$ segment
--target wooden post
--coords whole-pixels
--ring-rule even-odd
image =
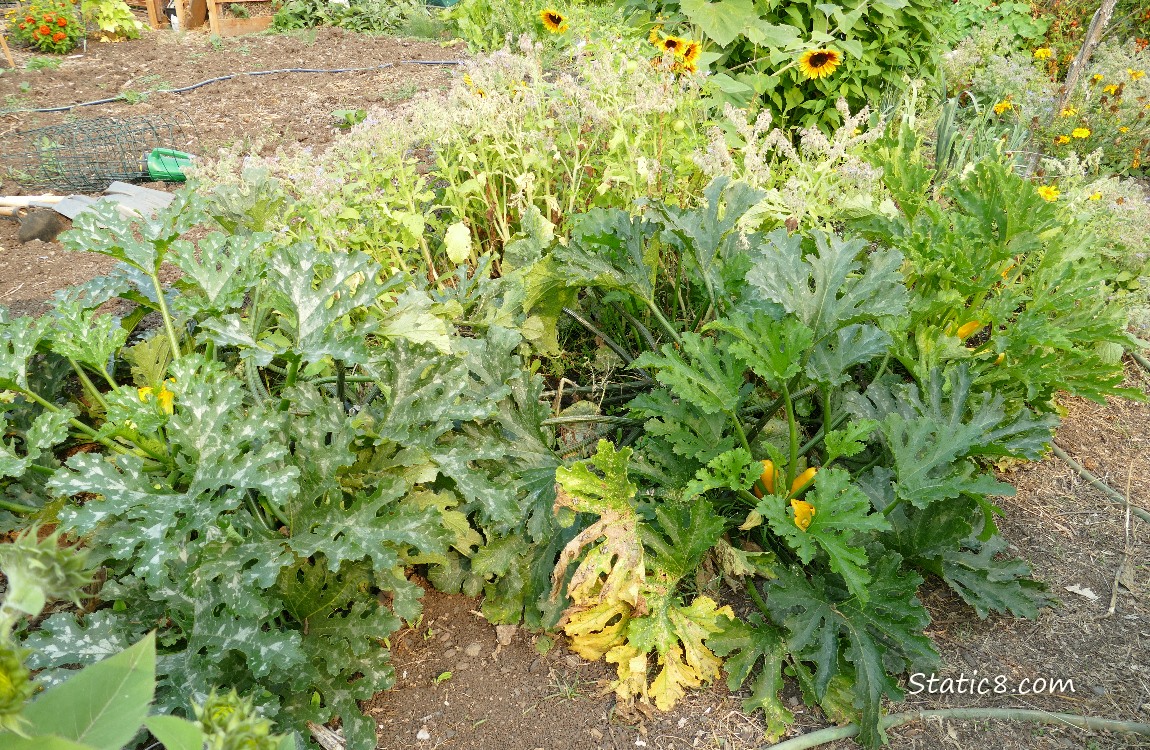
[[[149,19],[149,23],[153,29],[158,29],[167,25],[166,18],[163,14],[161,4],[162,0],[146,0],[146,7]]]
[[[6,58],[8,63],[11,68],[16,68],[16,65],[6,41],[3,33],[0,33],[0,45]]]

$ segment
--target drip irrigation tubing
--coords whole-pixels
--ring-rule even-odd
[[[232,79],[241,76],[256,76],[291,73],[343,73],[375,71],[394,67],[395,63],[387,63],[382,65],[358,68],[336,69],[291,68],[260,71],[244,71],[213,78],[182,87],[167,89],[157,89],[147,93],[157,93],[176,94],[191,91],[207,85]],[[77,108],[112,103],[125,100],[126,96],[122,94],[114,97],[55,107],[10,110],[8,114],[31,113],[46,113],[66,111]],[[429,65],[454,65],[463,64],[464,60],[438,60],[434,61],[412,60],[401,60],[398,64]]]
[[[1128,499],[1108,485],[1072,458],[1058,445],[1052,441],[1051,446],[1053,453],[1067,464],[1093,487],[1103,493],[1107,499],[1117,505],[1125,506],[1129,504],[1132,514],[1150,524],[1150,512],[1129,503]]]
[[[1090,730],[1126,732],[1150,737],[1150,724],[1098,718],[1062,713],[1023,709],[968,708],[959,709],[922,710],[888,715],[881,720],[882,728],[888,729],[908,723],[934,718],[961,720],[997,719],[1073,726]],[[855,736],[858,732],[858,726],[851,724],[843,727],[834,727],[799,736],[778,744],[762,746],[762,750],[808,750],[836,740]]]

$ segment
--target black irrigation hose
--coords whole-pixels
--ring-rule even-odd
[[[1065,451],[1052,441],[1051,446],[1053,453],[1067,464],[1093,487],[1103,493],[1111,502],[1125,507],[1128,503],[1128,499],[1124,497],[1068,455]],[[1131,513],[1150,524],[1150,512],[1130,504]]]
[[[232,79],[241,76],[257,76],[288,73],[341,73],[374,71],[394,67],[395,63],[388,63],[383,65],[359,68],[339,69],[322,69],[292,68],[261,71],[239,72],[202,81],[188,86],[171,89],[157,89],[149,93],[166,93],[171,94],[182,93],[197,89],[203,86]],[[65,111],[81,107],[111,103],[125,100],[123,94],[113,97],[57,107],[11,110],[8,114],[31,113],[45,113]],[[463,60],[420,61],[422,60],[401,60],[399,64],[430,65],[454,65],[463,64]]]

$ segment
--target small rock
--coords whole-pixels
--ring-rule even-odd
[[[1091,686],[1091,691],[1099,696],[1104,696],[1108,694],[1108,690],[1102,686]]]
[[[465,671],[471,668],[471,663],[465,660],[461,660],[454,666],[453,671],[460,672]]]
[[[506,646],[510,645],[518,628],[513,624],[502,624],[496,626],[497,639],[500,646]]]
[[[447,643],[451,641],[453,637],[452,633],[449,631],[444,631],[438,638],[439,642],[443,643]]]
[[[601,740],[604,736],[603,732],[595,728],[590,728],[589,732],[593,739],[597,740]]]
[[[571,654],[565,657],[565,661],[568,666],[574,667],[578,667],[583,664],[583,660],[579,656]]]
[[[787,701],[790,706],[797,706],[800,702],[798,696],[790,696]]]
[[[426,741],[430,740],[431,736],[427,728],[423,727],[417,732],[416,739],[419,741]]]
[[[452,658],[458,654],[458,649],[451,648],[443,653],[444,658],[448,659]]]
[[[544,670],[544,666],[541,658],[536,658],[531,664],[528,669],[529,674],[536,674]]]
[[[466,647],[464,651],[466,656],[471,658],[475,658],[479,656],[482,650],[482,644],[477,642],[473,642]]]

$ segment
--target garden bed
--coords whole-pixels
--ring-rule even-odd
[[[1072,679],[1075,690],[1040,696],[918,695],[891,711],[957,707],[1017,707],[1150,723],[1150,664],[1144,644],[1150,636],[1150,573],[1146,525],[1128,517],[1056,458],[1033,463],[1003,466],[999,477],[1018,488],[1017,496],[1000,500],[1006,514],[999,523],[1012,555],[1031,562],[1035,575],[1063,603],[1032,621],[996,615],[982,621],[948,588],[930,580],[919,593],[933,620],[928,633],[942,655],[939,677],[1004,676],[1013,685],[1023,678]],[[478,615],[479,599],[435,592],[422,578],[412,580],[427,589],[420,623],[390,637],[397,686],[363,704],[379,726],[380,749],[501,747],[510,750],[585,748],[756,748],[762,746],[762,715],[741,713],[742,696],[730,694],[721,683],[688,696],[669,713],[621,706],[603,695],[612,675],[601,662],[589,663],[558,645],[549,649],[537,634],[515,627],[494,628]],[[25,99],[23,106],[46,106],[103,97],[138,87],[180,86],[238,71],[290,67],[359,67],[411,59],[436,60],[460,54],[435,45],[321,30],[313,34],[255,37],[212,43],[205,36],[147,33],[142,40],[116,45],[91,45],[87,57],[65,61],[61,68],[3,75],[0,94]],[[449,67],[399,66],[375,73],[239,78],[180,95],[153,94],[139,104],[118,103],[93,109],[98,115],[177,114],[189,118],[195,135],[187,150],[209,155],[222,146],[260,143],[266,155],[278,145],[299,144],[319,149],[339,138],[330,111],[384,106],[446,85],[454,71]],[[1056,439],[1068,452],[1140,508],[1150,508],[1150,406],[1111,399],[1104,405],[1064,396],[1067,411]],[[909,725],[890,732],[892,749],[994,746],[1008,750],[1109,749],[1150,746],[1128,736],[1060,727],[1000,723],[939,721]],[[51,292],[107,272],[113,262],[99,255],[74,256],[54,243],[15,244],[15,229],[0,221],[0,305],[34,313]],[[827,725],[820,712],[805,707],[790,683],[782,698],[796,716],[789,737]],[[4,133],[60,121],[63,114],[5,114],[0,121]],[[1126,385],[1150,395],[1150,373],[1130,364]],[[727,597],[739,615],[752,608],[747,600]],[[192,64],[172,67],[173,46]],[[855,746],[845,741],[826,746],[842,750]]]

